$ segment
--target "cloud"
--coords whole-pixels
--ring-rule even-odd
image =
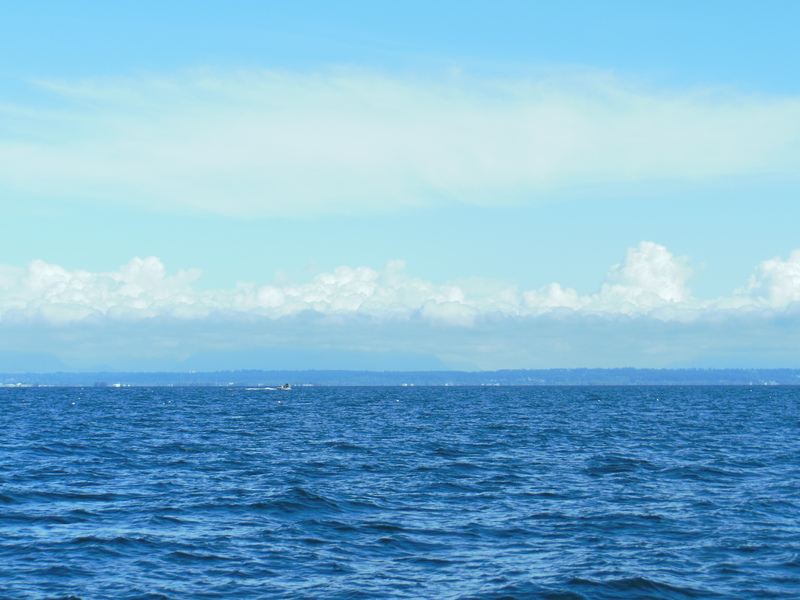
[[[575,290],[562,288],[560,284],[554,283],[539,290],[526,292],[524,296],[527,306],[536,313],[546,312],[559,307],[593,313],[645,313],[656,309],[668,307],[696,308],[701,305],[692,299],[687,282],[692,273],[686,257],[676,258],[663,246],[650,242],[641,242],[638,247],[628,249],[624,264],[612,266],[597,294],[581,297]]]
[[[198,72],[172,77],[40,83],[53,100],[51,108],[0,106],[0,183],[16,191],[127,204],[157,211],[216,213],[239,217],[262,217],[376,213],[445,202],[485,205],[532,202],[580,186],[658,184],[668,181],[712,181],[733,177],[795,177],[800,165],[800,98],[752,96],[709,90],[649,90],[602,73],[567,73],[560,77],[499,79],[446,76],[435,80],[395,77],[362,71],[344,70],[309,74],[270,71]]]
[[[745,285],[723,298],[697,299],[687,286],[693,275],[688,257],[677,257],[657,243],[644,242],[627,250],[620,264],[611,266],[604,282],[594,294],[582,295],[558,282],[526,292],[507,282],[472,279],[436,284],[408,274],[402,261],[392,261],[381,270],[344,266],[300,284],[276,285],[243,282],[228,290],[201,290],[196,285],[201,272],[192,269],[171,274],[157,257],[135,258],[114,272],[98,273],[66,269],[36,259],[23,270],[0,266],[0,352],[49,353],[70,365],[166,365],[176,369],[187,360],[253,365],[262,360],[303,368],[348,362],[388,365],[401,356],[405,364],[467,364],[486,369],[539,367],[618,366],[662,367],[670,365],[759,366],[786,366],[800,361],[800,352],[795,341],[800,333],[800,250],[762,262]]]
[[[0,305],[3,319],[38,318],[56,324],[85,319],[97,315],[103,315],[111,319],[124,319],[132,315],[139,319],[169,314],[186,314],[181,310],[195,305],[197,298],[190,285],[200,274],[199,270],[181,271],[176,276],[166,276],[164,265],[155,256],[144,259],[135,258],[114,273],[92,273],[80,270],[69,271],[59,266],[34,259],[25,270],[5,268],[0,277]]]
[[[746,286],[736,290],[736,299],[739,304],[752,304],[777,308],[782,308],[800,301],[800,250],[793,250],[786,261],[778,257],[760,263],[755,272],[750,278]]]
[[[640,315],[665,320],[689,320],[720,311],[788,310],[800,300],[800,250],[794,251],[786,261],[778,257],[762,262],[746,284],[727,297],[707,300],[694,298],[687,284],[692,275],[688,257],[676,257],[661,245],[646,241],[626,251],[623,263],[611,267],[597,293],[583,296],[557,282],[537,290],[521,291],[510,282],[476,279],[436,284],[408,274],[402,261],[391,261],[380,271],[366,267],[341,266],[301,284],[271,285],[243,282],[228,290],[199,290],[193,285],[201,275],[198,269],[182,270],[171,276],[157,257],[135,258],[114,272],[98,273],[67,269],[35,259],[24,270],[0,266],[0,321],[42,321],[55,325],[88,319],[131,321],[168,317],[183,320],[200,320],[221,316],[273,320],[309,312],[328,317],[355,315],[382,320],[407,320],[414,317],[444,326],[472,326],[478,319],[495,316],[532,317],[565,311],[588,315]]]

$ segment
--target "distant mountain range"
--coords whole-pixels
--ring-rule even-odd
[[[0,373],[0,385],[5,386],[230,386],[273,386],[288,382],[295,386],[307,385],[322,386],[474,386],[619,385],[800,385],[800,369],[645,369],[629,368],[607,369],[579,369],[473,371],[359,371],[337,370],[238,370],[194,372],[98,372]]]

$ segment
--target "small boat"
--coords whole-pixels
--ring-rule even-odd
[[[266,391],[273,390],[271,391],[280,390],[291,390],[292,388],[288,382],[282,385],[277,387],[258,386],[260,387],[248,387],[244,389],[251,391]]]

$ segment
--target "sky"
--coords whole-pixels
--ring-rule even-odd
[[[791,0],[645,3],[629,1],[482,1],[330,2],[190,1],[118,3],[90,1],[24,3],[4,2],[0,43],[0,371],[100,370],[359,369],[389,370],[602,367],[800,367],[800,81],[795,64],[800,52],[800,4]]]

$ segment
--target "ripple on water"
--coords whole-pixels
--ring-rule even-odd
[[[763,394],[746,388],[308,388],[281,395],[282,405],[263,392],[197,388],[106,390],[6,390],[0,471],[0,598],[50,599],[61,598],[312,598],[575,599],[796,598],[800,583],[800,459],[786,445],[800,435],[800,390],[782,387]]]

